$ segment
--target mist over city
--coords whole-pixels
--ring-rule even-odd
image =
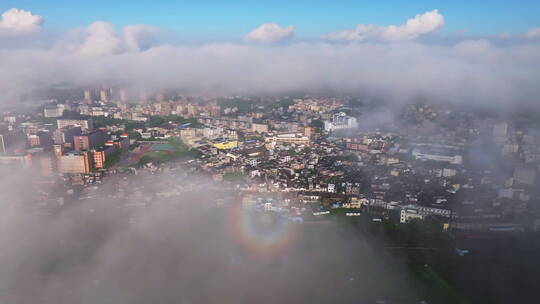
[[[277,1],[267,4],[241,1],[199,3],[163,1],[65,3],[61,1],[9,0],[0,3],[0,282],[0,303],[380,303],[534,303],[540,294],[535,282],[540,272],[540,19],[534,14],[540,7],[535,1],[479,3],[423,1],[372,3],[357,1]]]

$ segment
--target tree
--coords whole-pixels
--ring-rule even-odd
[[[352,162],[357,162],[359,161],[359,157],[355,154],[354,153],[350,153],[348,154],[343,157],[344,159],[344,160]]]
[[[158,127],[162,125],[166,122],[165,118],[161,116],[150,116],[147,121],[146,123],[148,126],[149,127]]]
[[[322,120],[318,119],[316,120],[312,120],[310,124],[311,127],[317,129],[317,130],[321,130],[324,129],[324,122]]]

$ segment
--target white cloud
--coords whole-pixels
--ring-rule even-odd
[[[360,44],[296,43],[271,47],[230,43],[216,43],[199,45],[157,46],[141,51],[122,51],[122,42],[112,44],[118,51],[95,57],[89,57],[77,52],[72,52],[61,49],[44,50],[36,49],[0,49],[0,90],[2,99],[24,94],[33,89],[57,85],[79,87],[107,84],[146,88],[150,91],[165,88],[176,88],[187,93],[243,94],[305,92],[318,93],[328,91],[376,96],[388,101],[403,102],[422,96],[432,101],[464,103],[472,102],[492,106],[502,105],[513,106],[535,102],[540,94],[540,88],[536,85],[540,80],[540,44],[530,44],[500,47],[480,40],[465,42],[450,46],[413,43],[385,44],[367,43]]]
[[[422,35],[433,32],[443,26],[444,22],[444,18],[437,9],[414,16],[416,17],[409,19],[403,24],[398,26],[396,25],[383,26],[359,24],[354,29],[337,31],[325,35],[323,38],[334,41],[364,41],[368,40],[401,41],[413,40]]]
[[[117,37],[115,29],[113,25],[106,22],[98,21],[91,24],[86,30],[88,36],[79,48],[80,53],[86,56],[100,56],[114,54],[121,50],[121,39]]]
[[[462,54],[470,55],[472,54],[485,55],[489,54],[492,49],[493,49],[493,45],[489,41],[485,39],[480,39],[478,40],[466,40],[460,42],[455,45],[455,50]]]
[[[128,25],[123,28],[123,39],[127,50],[132,51],[138,51],[146,49],[154,44],[155,40],[155,36],[160,32],[159,28],[147,25],[141,24],[135,25]]]
[[[144,25],[133,25],[118,29],[106,22],[95,22],[86,28],[71,31],[48,44],[0,44],[0,100],[15,100],[33,90],[54,86],[81,87],[107,84],[112,86],[145,87],[149,91],[167,88],[176,88],[182,92],[228,94],[256,93],[323,92],[327,91],[377,96],[383,99],[397,101],[410,100],[419,96],[443,102],[475,102],[485,104],[513,105],[536,101],[540,88],[536,85],[540,80],[540,43],[536,40],[519,39],[501,44],[492,39],[470,38],[459,40],[451,45],[447,43],[437,45],[412,42],[380,43],[376,40],[360,44],[311,43],[295,42],[273,46],[239,43],[206,43],[200,44],[158,45],[159,29]],[[429,27],[417,25],[425,22],[416,21],[401,26],[407,34],[425,32]],[[366,26],[366,33],[373,26]],[[274,41],[278,38],[268,39],[264,41]]]
[[[37,15],[33,15],[31,12],[15,8],[13,8],[6,11],[1,15],[0,22],[0,35],[14,36],[32,34],[39,31],[44,21],[42,17]]]
[[[84,41],[76,48],[80,54],[91,57],[98,56],[102,56],[116,54],[126,52],[137,52],[148,48],[152,46],[154,42],[155,35],[159,32],[158,28],[142,24],[125,26],[120,33],[116,31],[115,26],[109,22],[97,21],[88,26],[84,31]]]
[[[245,39],[249,41],[260,42],[265,43],[269,43],[281,41],[292,38],[294,34],[294,27],[290,26],[282,27],[277,24],[262,24],[262,25],[254,29],[245,36]]]
[[[525,37],[528,38],[533,39],[540,38],[540,27],[538,27],[530,30],[525,33]]]

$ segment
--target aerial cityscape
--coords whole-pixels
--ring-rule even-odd
[[[52,1],[8,1],[0,4],[0,191],[0,303],[389,303],[535,303],[540,296],[537,280],[540,270],[540,19],[533,13],[540,5],[529,0],[518,4],[497,1],[484,5],[457,1],[450,5],[428,0],[389,4],[369,4],[352,1],[275,2],[263,5],[247,1],[212,2],[205,5],[169,1],[159,4],[97,1],[93,5]]]

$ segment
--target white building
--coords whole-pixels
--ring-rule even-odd
[[[340,112],[335,114],[334,114],[331,121],[325,121],[324,123],[324,127],[325,131],[329,131],[328,132],[341,129],[350,129],[357,128],[358,126],[357,118],[348,116],[344,112]]]
[[[65,110],[65,105],[63,104],[58,104],[56,105],[48,105],[44,107],[44,117],[48,118],[52,118],[61,117],[63,114]]]
[[[424,217],[432,215],[437,215],[445,217],[451,217],[451,210],[438,208],[428,207],[413,205],[408,205],[403,207],[400,213],[400,223],[407,223],[414,219],[418,219],[422,220]]]
[[[309,138],[306,136],[301,135],[303,134],[291,133],[285,133],[281,134],[277,134],[275,135],[273,134],[266,137],[265,138],[265,142],[268,143],[285,143],[303,145],[308,145],[309,143]]]
[[[328,192],[330,193],[334,193],[335,191],[335,184],[328,184],[327,189]]]
[[[415,159],[424,161],[428,160],[444,162],[447,162],[452,164],[461,165],[463,161],[463,157],[460,155],[449,151],[445,151],[433,149],[423,149],[417,148],[412,151],[412,155]]]
[[[423,215],[419,214],[417,209],[402,209],[400,213],[400,223],[408,223],[412,220],[417,219],[421,220],[423,219]]]
[[[93,130],[93,120],[91,119],[58,119],[57,121],[57,125],[58,129],[60,129],[69,126],[79,126],[85,131],[89,131]]]

